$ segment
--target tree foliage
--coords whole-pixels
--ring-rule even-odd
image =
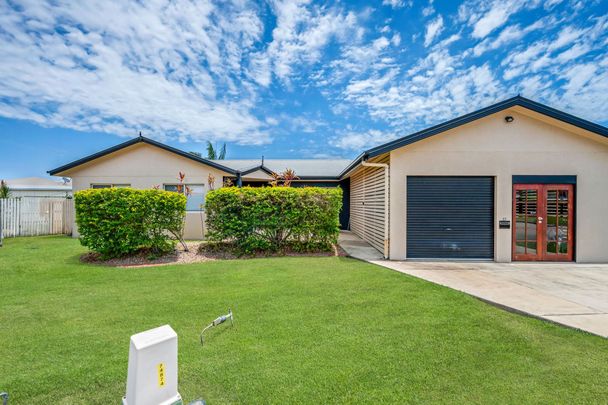
[[[216,145],[214,148],[214,145],[209,141],[207,141],[207,158],[211,160],[223,160],[225,159],[226,151],[226,144],[225,142],[219,151]]]
[[[0,180],[0,198],[10,198],[11,194],[10,190],[7,183],[4,180]]]

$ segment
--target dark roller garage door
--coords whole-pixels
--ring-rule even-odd
[[[494,259],[494,177],[431,177],[407,176],[407,258],[414,259]]]

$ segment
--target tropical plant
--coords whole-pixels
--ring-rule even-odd
[[[208,175],[207,181],[209,188],[209,190],[214,190],[215,188],[215,180],[216,180],[214,175],[210,173]]]
[[[7,183],[3,180],[0,180],[0,198],[10,198],[11,193]]]
[[[224,143],[220,150],[219,148],[218,150],[217,144],[214,148],[214,145],[209,141],[207,141],[207,158],[213,160],[224,160],[226,155],[226,143]]]
[[[294,170],[289,168],[284,171],[279,173],[271,173],[273,180],[268,183],[273,187],[277,187],[281,186],[286,187],[290,187],[292,182],[293,181],[299,179]]]
[[[186,174],[185,173],[180,171],[177,178],[179,182],[177,186],[177,192],[180,193],[187,195],[185,196],[190,196],[191,194],[191,190],[188,186],[184,184],[184,180],[186,176]]]

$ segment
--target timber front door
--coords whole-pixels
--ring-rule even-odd
[[[513,189],[513,231],[512,256],[513,260],[534,261],[573,261],[573,243],[574,239],[573,228],[574,221],[573,210],[573,184],[514,184]]]

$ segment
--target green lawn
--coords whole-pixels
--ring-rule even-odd
[[[0,390],[9,391],[13,404],[118,404],[125,389],[129,341],[131,334],[169,323],[179,335],[179,387],[186,402],[202,396],[210,403],[282,404],[443,402],[474,403],[604,403],[608,397],[608,347],[607,340],[501,310],[460,293],[362,262],[344,258],[278,258],[213,262],[201,264],[132,269],[109,268],[80,264],[78,257],[84,250],[76,240],[60,237],[8,239],[0,250]],[[206,347],[201,347],[197,337],[202,326],[231,306],[235,312],[235,328],[218,328],[208,335]]]

